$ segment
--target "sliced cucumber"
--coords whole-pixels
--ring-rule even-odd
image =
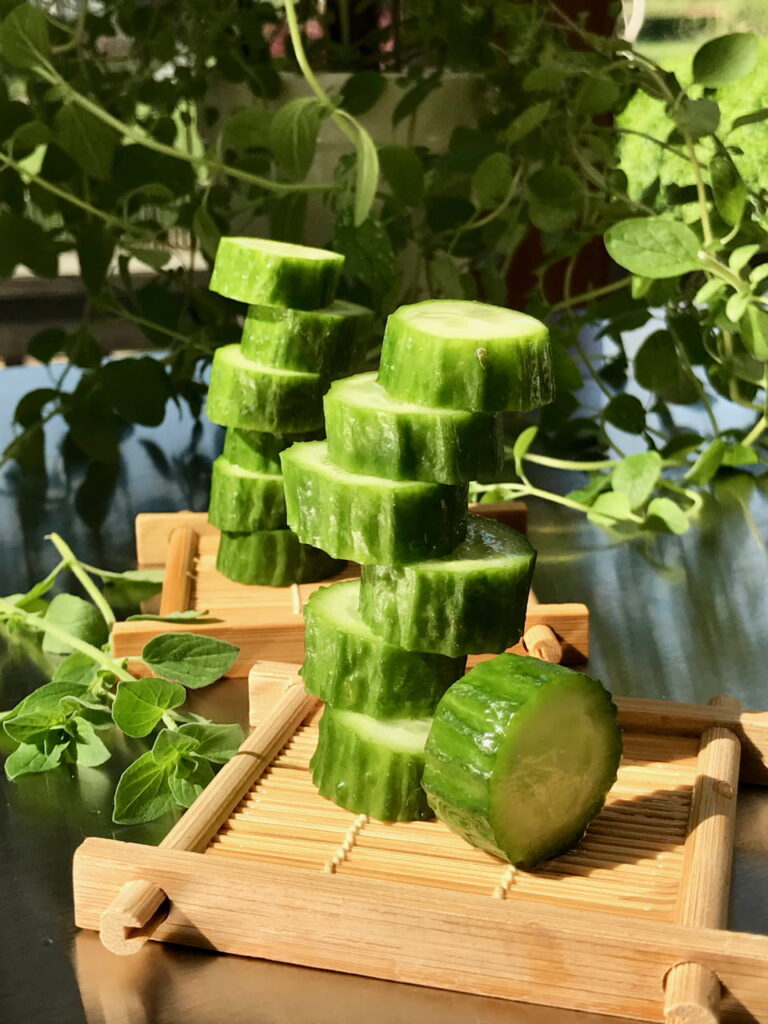
[[[336,583],[319,589],[309,599],[304,610],[306,629],[306,655],[301,671],[307,690],[333,706],[381,718],[404,717],[423,717],[431,715],[440,697],[451,683],[464,673],[465,659],[407,651],[381,640],[362,620],[358,611],[360,584],[358,579]]]
[[[263,306],[251,306],[246,317],[241,341],[243,352],[247,357],[267,365],[317,373],[329,380],[359,368],[362,363],[373,318],[372,310],[343,300],[336,300],[324,310],[310,311]]]
[[[503,524],[481,516],[469,515],[466,539],[447,556],[400,566],[370,565],[363,566],[360,605],[361,617],[381,638],[404,648],[453,656],[475,653],[497,653],[516,643],[523,632],[529,590],[536,554],[525,537]]]
[[[206,411],[212,421],[221,425],[263,432],[300,433],[319,429],[323,425],[322,397],[326,384],[318,374],[271,368],[246,359],[237,343],[217,349],[214,355]]]
[[[376,373],[365,373],[335,382],[324,398],[324,405],[329,456],[335,463],[351,472],[381,476],[392,479],[422,480],[457,483],[495,474],[503,465],[503,435],[500,415],[490,413],[476,413],[450,409],[434,409],[391,398],[376,380]]]
[[[213,462],[208,521],[220,529],[237,532],[280,529],[287,525],[282,475],[258,473],[238,466],[222,456]]]
[[[298,309],[318,309],[328,306],[333,300],[344,260],[344,256],[330,251],[260,238],[226,236],[222,238],[219,245],[210,284],[211,289],[229,298],[251,304],[292,307]]]
[[[331,555],[364,563],[397,564],[449,552],[464,538],[466,526],[467,486],[408,481],[394,481],[350,473],[338,467],[328,458],[326,442],[307,442],[294,445],[281,454],[289,525],[304,542],[320,547]]]
[[[281,474],[280,452],[296,440],[293,436],[241,429],[231,427],[226,431],[223,452],[223,456],[231,462],[245,469],[260,473]]]
[[[526,314],[482,303],[462,300],[429,300],[401,307],[388,318],[383,345],[378,380],[393,397],[434,407],[484,411],[527,410],[550,402],[555,395],[548,331],[544,324]]]
[[[217,569],[231,580],[247,584],[256,584],[268,586],[287,586],[293,583],[311,582],[327,578],[340,570],[343,564],[331,558],[324,552],[299,542],[298,538],[288,528],[255,532],[222,532],[217,558]]]
[[[578,842],[590,821],[599,812],[616,777],[622,747],[615,706],[609,694],[598,681],[567,668],[535,659],[506,654],[482,663],[450,687],[438,705],[426,747],[426,764],[423,783],[429,802],[439,818],[469,842],[508,861],[528,867],[564,852]]]
[[[420,783],[424,765],[424,745],[432,719],[399,719],[383,721],[355,712],[326,706],[319,724],[318,746],[310,762],[313,780],[321,795],[351,811],[387,821],[402,820],[421,820],[433,817]]]

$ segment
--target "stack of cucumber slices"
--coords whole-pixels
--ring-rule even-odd
[[[516,863],[533,864],[575,842],[602,803],[615,775],[621,746],[611,699],[599,682],[565,668],[505,653],[464,675],[466,655],[502,652],[520,640],[536,553],[525,538],[501,523],[467,513],[466,481],[498,468],[501,456],[500,414],[507,409],[525,410],[552,399],[552,375],[548,334],[543,324],[521,313],[474,302],[440,300],[401,307],[387,321],[379,374],[364,373],[334,383],[324,399],[327,441],[297,443],[281,452],[288,523],[304,543],[363,564],[361,580],[340,582],[316,591],[306,605],[306,658],[301,671],[307,688],[326,702],[311,770],[320,793],[351,811],[390,821],[439,817],[474,844]]]
[[[288,528],[280,452],[298,438],[317,437],[323,429],[323,397],[330,381],[353,371],[361,365],[373,313],[364,307],[334,298],[344,257],[330,251],[255,238],[224,237],[219,245],[210,288],[228,297],[249,304],[241,342],[217,349],[212,368],[207,409],[210,420],[227,428],[224,450],[213,466],[209,521],[222,531],[216,567],[230,579],[243,583],[277,586],[322,579],[336,572],[340,563],[319,548],[304,543]]]

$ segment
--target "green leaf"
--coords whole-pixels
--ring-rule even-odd
[[[584,78],[576,93],[575,106],[580,113],[591,115],[605,113],[611,110],[619,99],[620,93],[618,86],[607,76],[590,75]]]
[[[441,74],[438,70],[428,77],[422,79],[406,92],[396,105],[392,114],[392,126],[396,126],[401,121],[415,113],[423,102],[432,91],[439,87],[441,80]]]
[[[524,457],[530,448],[538,433],[538,427],[532,426],[522,431],[515,441],[513,447],[513,456],[516,474],[522,479],[526,479],[526,474],[523,465]]]
[[[121,682],[118,687],[115,701],[112,708],[112,715],[115,722],[126,734],[136,737],[147,736],[157,725],[166,711],[180,706],[186,698],[185,688],[167,680],[147,677],[131,682]]]
[[[564,391],[575,391],[581,388],[583,384],[583,377],[578,365],[568,351],[559,344],[553,344],[551,352],[557,394]]]
[[[728,259],[728,266],[734,273],[739,274],[741,271],[760,250],[759,244],[749,244],[737,247],[731,253]]]
[[[750,305],[739,322],[740,333],[743,342],[749,353],[756,359],[762,362],[768,361],[768,313],[754,305]]]
[[[297,180],[304,178],[313,162],[320,124],[325,112],[323,104],[315,97],[300,97],[288,102],[275,113],[269,128],[269,145],[277,161],[290,178]]]
[[[726,303],[725,310],[726,317],[733,323],[737,323],[745,313],[749,304],[750,295],[740,292],[736,292],[731,294]]]
[[[115,241],[111,231],[103,224],[90,221],[79,226],[75,233],[76,245],[83,282],[90,294],[98,294],[102,289],[114,253]]]
[[[171,773],[169,783],[171,792],[177,803],[184,807],[190,807],[214,777],[214,771],[209,762],[205,761],[192,762],[188,759],[182,759],[174,768]]]
[[[685,96],[678,105],[673,108],[673,117],[675,122],[682,131],[686,132],[695,139],[712,134],[717,130],[720,120],[720,108],[716,102],[708,98],[698,99],[691,99]]]
[[[375,199],[379,176],[379,160],[376,146],[371,136],[362,125],[356,124],[357,135],[356,172],[356,178],[354,200],[354,225],[358,226],[364,223],[368,218]]]
[[[163,248],[153,248],[134,246],[125,246],[125,251],[135,258],[153,269],[158,270],[162,269],[168,261],[170,257],[170,252]]]
[[[721,218],[728,224],[734,226],[740,224],[746,206],[747,196],[747,188],[731,156],[724,150],[714,155],[709,164],[709,175],[714,204]]]
[[[125,621],[154,621],[174,623],[183,623],[192,621],[209,622],[216,622],[221,620],[214,617],[210,617],[208,610],[190,609],[164,615],[149,613],[142,613],[128,616]]]
[[[621,492],[609,491],[598,496],[590,508],[587,514],[588,519],[595,524],[605,527],[612,527],[629,519],[631,515],[631,509],[628,495]]]
[[[700,392],[695,380],[685,366],[681,363],[677,353],[672,335],[667,331],[656,331],[647,338],[636,355],[634,364],[636,380],[645,388],[659,396],[662,400],[675,404],[691,404],[699,400]]]
[[[158,426],[164,421],[169,391],[168,380],[161,362],[149,356],[108,360],[102,368],[102,379],[104,390],[115,412],[130,422],[150,426]]]
[[[9,267],[5,275],[9,275],[17,263],[25,265],[37,276],[49,278],[56,277],[58,270],[58,254],[49,234],[38,224],[9,210],[0,213],[0,262],[7,253],[10,257],[10,266],[6,262],[4,268]]]
[[[165,633],[153,638],[143,649],[142,660],[158,675],[194,689],[209,685],[221,677],[234,663],[239,653],[238,647],[225,641],[192,633]]]
[[[106,622],[96,607],[88,602],[74,595],[66,594],[57,594],[51,602],[44,617],[45,621],[53,623],[75,637],[99,648],[108,640],[109,632]],[[58,638],[46,633],[43,642],[43,650],[47,653],[68,653],[72,650],[71,645]]]
[[[60,328],[48,328],[36,333],[30,340],[27,346],[27,351],[30,356],[44,363],[49,363],[54,356],[64,351],[68,335]]]
[[[104,182],[109,179],[118,138],[117,133],[93,114],[72,103],[60,108],[53,120],[53,127],[57,142],[66,153],[84,170],[93,177]]]
[[[551,106],[550,100],[528,105],[523,112],[512,120],[504,133],[506,141],[510,144],[514,144],[545,122],[549,114]]]
[[[222,135],[225,144],[237,149],[254,148],[269,148],[269,134],[272,115],[267,109],[256,107],[250,107],[231,114],[223,126]]]
[[[204,204],[200,204],[195,211],[192,224],[193,232],[199,241],[204,254],[212,262],[215,258],[221,236],[219,229],[210,213]]]
[[[46,65],[51,54],[51,49],[46,16],[40,8],[27,4],[21,4],[9,13],[0,27],[0,56],[17,67],[32,68]]]
[[[44,772],[56,767],[60,764],[65,751],[69,745],[69,738],[62,739],[56,736],[47,735],[40,746],[24,743],[20,744],[8,757],[5,762],[5,772],[8,779],[13,780],[23,775]]]
[[[768,106],[738,117],[734,119],[731,126],[731,131],[744,125],[759,123],[768,119]]]
[[[578,216],[578,203],[582,193],[582,186],[578,178],[570,168],[554,165],[537,170],[528,180],[529,200],[529,214],[535,226],[546,232],[555,232],[564,230],[574,223]]]
[[[649,504],[647,511],[646,526],[651,529],[678,534],[684,534],[690,526],[688,518],[679,506],[669,498],[655,498]]]
[[[68,337],[65,351],[72,363],[77,367],[89,369],[99,366],[102,356],[102,350],[97,340],[83,324]]]
[[[674,277],[698,269],[700,244],[692,230],[682,223],[660,217],[639,217],[620,221],[610,227],[604,235],[605,245],[611,257],[619,264],[633,273],[654,279]]]
[[[567,493],[566,497],[583,504],[590,505],[594,502],[596,498],[611,486],[611,473],[602,473],[593,475],[588,482],[582,487]]]
[[[379,149],[379,159],[382,174],[393,195],[406,206],[417,207],[422,202],[424,194],[424,172],[422,163],[412,148],[398,145],[389,145]]]
[[[25,714],[50,714],[61,713],[62,708],[61,700],[69,696],[79,696],[83,694],[86,688],[86,684],[77,679],[56,679],[32,692],[20,702],[16,707],[6,714],[6,722]]]
[[[752,33],[733,33],[716,38],[705,43],[696,53],[693,60],[693,73],[695,81],[708,87],[715,87],[736,81],[750,74],[756,68],[759,58],[759,44],[757,36]]]
[[[135,824],[153,820],[175,807],[175,799],[170,789],[170,779],[174,762],[159,763],[153,756],[153,751],[147,751],[128,767],[121,777],[115,790],[113,814],[113,822],[120,824]]]
[[[472,177],[470,189],[472,201],[479,210],[483,210],[497,207],[505,198],[513,180],[513,165],[510,157],[507,153],[497,152],[489,155],[479,164]]]
[[[646,417],[642,403],[633,395],[621,394],[611,398],[604,410],[603,415],[607,421],[625,432],[636,434],[641,433],[645,427]]]
[[[344,84],[341,90],[341,105],[349,114],[356,116],[366,113],[380,98],[386,86],[386,80],[380,72],[371,70],[364,70],[351,75]]]
[[[4,729],[7,735],[16,742],[33,744],[41,742],[46,733],[64,724],[66,717],[66,712],[58,708],[45,710],[32,711],[14,715],[4,721]]]
[[[752,447],[746,446],[737,442],[727,444],[726,450],[723,455],[721,462],[722,466],[737,467],[759,464],[760,459],[757,453]]]
[[[651,495],[661,474],[663,463],[661,456],[656,451],[649,451],[628,456],[612,471],[612,486],[614,491],[626,494],[628,498],[630,507],[633,511],[643,505]]]
[[[226,763],[237,751],[244,738],[243,732],[239,725],[191,723],[181,726],[178,731],[180,735],[196,741],[194,751],[195,755],[215,763]]]
[[[77,764],[84,767],[96,767],[109,760],[111,755],[109,750],[97,734],[92,723],[82,717],[74,719],[75,737],[75,745],[74,756]]]
[[[25,427],[30,426],[41,418],[45,406],[57,399],[59,394],[54,388],[41,388],[30,391],[21,398],[14,411],[14,421]]]
[[[716,474],[722,462],[723,456],[726,450],[726,442],[720,438],[716,438],[705,448],[685,475],[685,481],[701,486],[708,484]]]
[[[694,303],[705,305],[712,303],[722,295],[726,288],[725,282],[714,278],[709,280],[699,289],[694,297]]]
[[[177,763],[184,755],[196,754],[197,740],[193,737],[184,735],[178,730],[173,730],[167,728],[159,732],[152,749],[153,756],[158,763]]]

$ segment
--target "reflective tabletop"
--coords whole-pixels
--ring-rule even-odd
[[[13,783],[0,780],[0,1020],[5,1024],[138,1024],[248,1022],[266,1024],[345,1024],[365,1018],[369,1024],[397,1024],[434,1019],[447,1023],[589,1024],[606,1018],[154,944],[125,960],[105,952],[94,933],[76,933],[72,920],[71,863],[73,851],[86,835],[157,844],[170,826],[170,818],[136,828],[113,825],[110,812],[114,783],[123,769],[144,747],[142,741],[122,741],[107,764],[94,770],[69,766]],[[736,473],[718,486],[699,528],[682,537],[660,536],[652,544],[620,543],[567,510],[534,502],[530,507],[530,536],[539,553],[535,584],[541,601],[584,601],[591,612],[591,670],[616,694],[705,702],[719,692],[737,697],[746,709],[768,709],[765,675],[768,658],[768,502],[758,480]],[[85,467],[59,448],[61,437],[53,430],[48,485],[20,478],[13,469],[0,478],[0,593],[20,591],[45,574],[56,557],[43,535],[57,529],[85,561],[118,570],[134,565],[133,520],[136,512],[206,508],[211,461],[222,443],[218,431],[171,412],[159,431],[137,431],[125,439],[121,469],[107,480],[108,494],[86,480]],[[768,790],[741,787],[729,927],[768,934]],[[45,678],[45,669],[31,652],[0,636],[0,708],[10,707]],[[227,680],[196,694],[196,709],[219,721],[247,721],[245,680]],[[41,383],[38,370],[22,368],[0,371],[0,447],[7,443],[9,414],[18,396]]]

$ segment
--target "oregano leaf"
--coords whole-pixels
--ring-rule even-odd
[[[190,723],[179,727],[178,735],[197,741],[194,749],[195,755],[215,763],[225,763],[236,753],[243,740],[243,731],[238,725],[205,723]]]
[[[621,492],[609,491],[598,495],[587,514],[588,519],[597,525],[608,527],[613,527],[622,522],[628,520],[632,512],[628,495]]]
[[[97,608],[89,602],[74,595],[62,593],[55,596],[48,607],[44,619],[55,624],[74,636],[98,648],[107,642],[109,632],[106,622]],[[72,649],[70,643],[46,633],[43,642],[43,650],[48,653],[69,653]]]
[[[132,681],[126,681],[119,684],[112,710],[112,715],[115,722],[127,735],[141,737],[148,735],[157,725],[166,711],[180,706],[186,698],[186,692],[183,686],[168,680],[150,677],[146,677]]]
[[[678,534],[685,533],[689,527],[689,520],[679,505],[670,499],[662,497],[653,499],[648,505],[646,521],[645,525],[651,529]]]
[[[176,802],[169,785],[172,763],[156,761],[151,750],[143,754],[124,771],[118,782],[114,796],[113,821],[118,824],[136,824],[153,820],[172,809]]]
[[[694,55],[693,64],[693,73],[695,81],[708,87],[715,87],[739,80],[752,72],[757,65],[759,58],[759,44],[757,36],[752,33],[745,32],[724,35],[708,41],[701,46]]]
[[[239,647],[225,641],[193,633],[164,633],[150,640],[142,651],[142,660],[158,675],[194,689],[209,685],[221,677],[234,663],[239,653]]]
[[[316,97],[299,97],[288,102],[275,113],[269,127],[269,145],[278,163],[292,179],[297,180],[304,178],[313,162],[319,129],[325,110],[323,105]]]
[[[723,456],[726,450],[726,442],[720,438],[716,438],[705,448],[685,475],[685,481],[701,486],[708,484],[715,475],[722,462]]]
[[[655,488],[662,471],[663,461],[660,455],[654,451],[649,451],[631,455],[625,458],[612,472],[612,486],[614,491],[626,494],[629,502],[630,509],[635,510],[645,504]]]
[[[609,255],[619,264],[635,274],[655,279],[674,277],[698,269],[700,243],[693,231],[680,222],[661,217],[637,217],[617,222],[606,231],[604,238]]]
[[[10,63],[18,67],[31,68],[46,65],[51,54],[51,47],[46,16],[39,7],[24,3],[16,7],[9,13],[0,26],[0,55]]]

